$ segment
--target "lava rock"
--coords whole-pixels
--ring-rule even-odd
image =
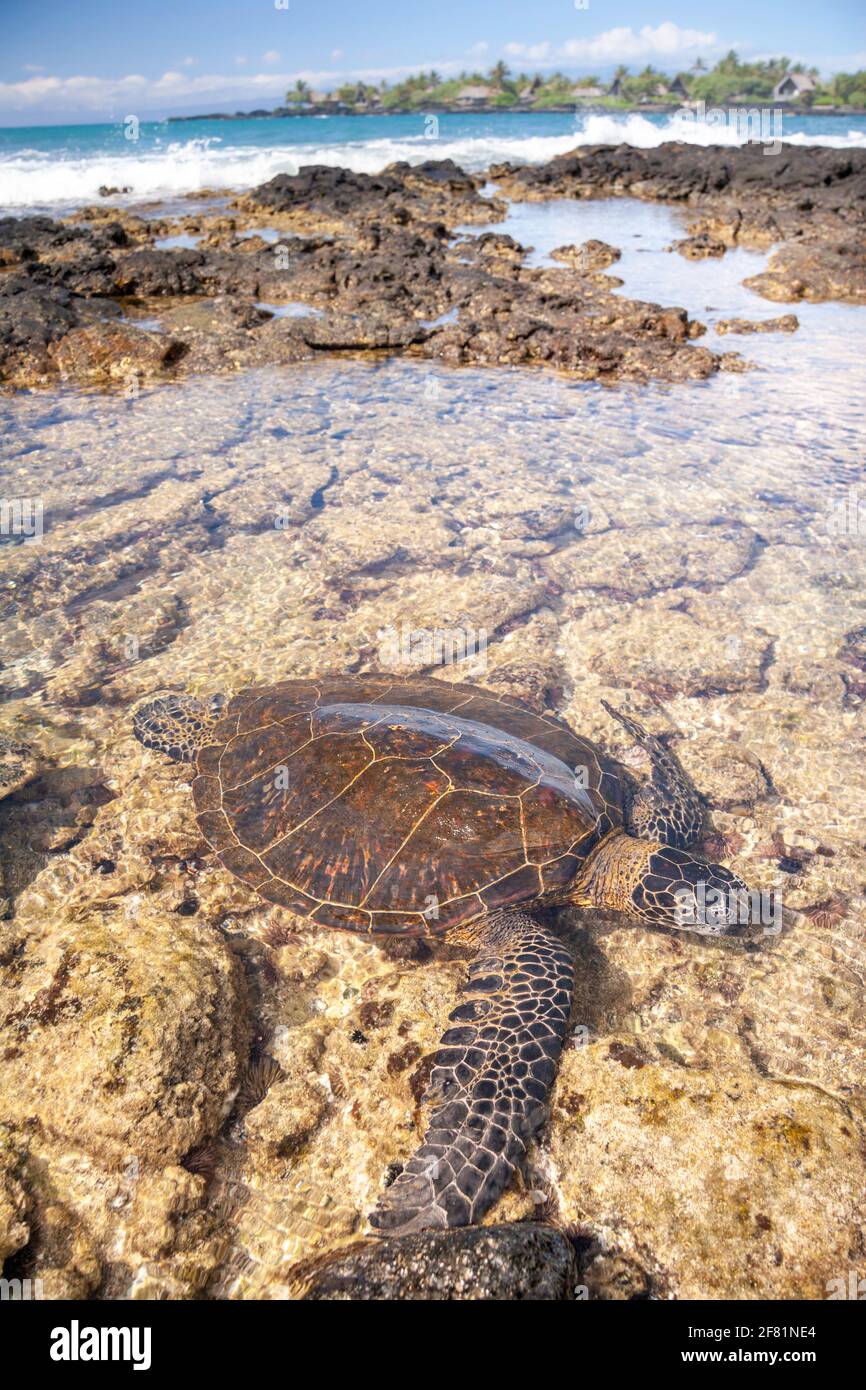
[[[507,1223],[486,1227],[430,1232],[360,1244],[294,1273],[298,1279],[310,1280],[303,1298],[308,1301],[452,1301],[560,1301],[573,1298],[577,1279],[577,1263],[574,1249],[566,1237],[551,1228],[529,1223]]]

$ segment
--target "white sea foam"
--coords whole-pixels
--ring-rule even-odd
[[[225,136],[164,142],[155,146],[79,155],[25,149],[0,158],[0,207],[60,209],[95,200],[100,186],[132,186],[128,201],[169,198],[201,188],[223,189],[253,187],[280,172],[294,172],[305,164],[344,166],[359,172],[376,173],[398,159],[416,163],[429,159],[451,158],[465,169],[480,170],[498,161],[541,163],[582,144],[628,144],[647,149],[675,138],[701,144],[739,144],[751,137],[747,123],[705,124],[676,114],[658,124],[637,113],[624,116],[589,114],[576,118],[573,130],[557,135],[497,135],[495,129],[483,135],[427,138],[423,135],[330,143],[285,143],[269,147],[233,143],[230,126]],[[848,148],[866,144],[866,133],[852,128],[845,134],[786,134],[787,143]]]

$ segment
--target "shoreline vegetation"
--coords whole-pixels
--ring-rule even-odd
[[[845,114],[866,111],[866,71],[838,73],[823,81],[816,70],[782,57],[744,64],[733,49],[710,70],[699,57],[690,70],[668,75],[650,65],[633,75],[625,65],[619,65],[608,83],[592,74],[574,78],[557,71],[545,77],[524,72],[513,74],[504,62],[499,62],[486,73],[465,71],[456,78],[445,80],[434,70],[419,73],[393,85],[352,82],[329,92],[316,92],[300,79],[286,94],[284,104],[272,109],[168,116],[168,122],[278,118],[294,116],[420,114],[526,112],[670,112],[700,104],[744,108],[768,102],[797,114]]]

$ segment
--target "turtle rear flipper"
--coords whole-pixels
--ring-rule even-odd
[[[480,928],[481,948],[471,967],[465,993],[470,997],[450,1014],[451,1027],[443,1034],[430,1089],[440,1102],[431,1115],[423,1142],[394,1183],[385,1191],[369,1221],[383,1234],[405,1234],[430,1228],[459,1226],[476,1223],[509,1184],[524,1156],[528,1144],[547,1116],[547,1099],[553,1084],[570,1014],[573,984],[573,960],[560,939],[524,912],[511,911],[487,919]]]
[[[649,757],[652,765],[651,781],[643,784],[629,804],[627,818],[629,828],[634,835],[645,840],[655,840],[666,846],[683,849],[693,846],[700,837],[703,824],[703,810],[697,793],[675,758],[658,738],[629,716],[602,700],[604,709],[624,727]]]
[[[136,739],[149,749],[165,753],[174,761],[193,762],[198,749],[208,743],[210,734],[219,712],[219,696],[207,702],[182,694],[165,694],[140,706],[134,711],[133,730]]]

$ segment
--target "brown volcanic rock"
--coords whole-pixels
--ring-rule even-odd
[[[770,300],[783,302],[839,300],[859,304],[866,303],[866,247],[862,238],[858,240],[807,241],[788,243],[772,254],[766,271],[744,281],[745,285]]]
[[[790,243],[775,255],[767,272],[745,283],[766,297],[777,300],[828,299],[866,302],[866,279],[862,241],[850,233],[861,232],[866,221],[866,150],[839,151],[831,148],[782,146],[776,153],[758,142],[734,148],[669,142],[652,149],[603,146],[584,146],[539,166],[496,165],[488,171],[503,193],[514,199],[535,201],[563,197],[631,196],[696,206],[705,215],[675,248],[691,259],[722,255],[727,244],[768,245],[784,239]]]
[[[554,197],[595,195],[614,192],[675,202],[709,200],[719,197],[762,200],[767,205],[789,206],[795,200],[801,212],[819,210],[848,214],[853,221],[862,218],[866,205],[866,150],[840,151],[825,147],[784,146],[778,155],[768,155],[758,142],[737,147],[705,146],[682,142],[666,142],[650,149],[603,145],[580,147],[541,165],[492,165],[489,174],[510,197],[537,200]]]
[[[324,352],[405,352],[457,364],[545,365],[585,380],[703,379],[717,371],[724,359],[689,344],[705,330],[682,310],[629,300],[611,293],[619,282],[598,272],[615,261],[619,251],[596,241],[562,251],[570,266],[540,269],[524,267],[525,251],[512,238],[491,234],[455,249],[446,223],[429,218],[445,204],[451,218],[467,220],[466,198],[486,217],[493,205],[479,199],[474,181],[446,162],[373,179],[334,169],[280,177],[249,197],[273,197],[280,206],[316,207],[325,219],[352,213],[339,238],[288,237],[279,246],[254,249],[235,239],[236,225],[217,241],[226,249],[105,249],[82,234],[63,227],[64,247],[81,243],[81,258],[35,260],[0,286],[0,334],[5,327],[5,378],[17,386],[50,381],[53,375],[88,384],[296,361]],[[165,335],[118,323],[119,299],[128,313],[156,312]],[[317,312],[298,317],[274,317],[256,306],[299,301]],[[404,217],[392,200],[408,190],[418,217]]]
[[[393,164],[377,175],[358,173],[348,169],[317,165],[303,166],[297,175],[279,174],[240,199],[237,205],[267,208],[283,214],[307,216],[319,222],[359,221],[371,216],[402,221],[447,215],[452,222],[496,221],[504,212],[504,205],[499,201],[482,198],[478,191],[484,180],[467,174],[450,160],[428,161],[416,166],[401,162]]]
[[[320,165],[281,175],[236,200],[234,214],[180,219],[204,244],[193,249],[158,249],[148,242],[178,226],[100,208],[89,226],[78,217],[63,225],[45,217],[0,220],[0,262],[13,270],[0,279],[0,374],[17,387],[48,382],[55,374],[86,383],[178,369],[190,372],[294,361],[322,352],[408,352],[454,363],[547,365],[585,380],[703,379],[721,368],[740,371],[743,362],[689,346],[705,330],[679,309],[631,301],[611,293],[620,282],[602,273],[620,254],[600,241],[554,251],[557,268],[527,268],[525,250],[512,238],[494,232],[454,241],[455,225],[495,221],[505,214],[503,202],[482,196],[483,180],[446,160],[392,165],[376,176]],[[839,299],[866,303],[866,255],[857,234],[866,218],[866,152],[786,146],[772,157],[759,144],[735,149],[670,143],[651,150],[588,146],[539,166],[496,165],[490,172],[515,199],[628,195],[689,204],[701,213],[675,248],[692,259],[720,255],[733,244],[765,247],[783,239],[765,271],[745,283],[768,298],[780,301]],[[116,301],[167,302],[179,327],[191,301],[217,297],[236,306],[232,312],[203,311],[175,344],[121,343],[106,325],[121,312]],[[254,307],[258,301],[276,305],[299,300],[326,315],[271,323]],[[305,230],[274,245],[237,234],[268,225]],[[84,329],[62,352],[53,346]]]
[[[773,319],[755,321],[739,318],[717,321],[715,325],[716,332],[721,336],[730,333],[741,334],[747,334],[781,332],[795,332],[799,327],[799,321],[795,315],[789,314]]]
[[[81,383],[127,382],[142,377],[162,377],[183,355],[186,346],[177,339],[119,324],[98,324],[74,330],[65,336],[54,351],[53,358],[62,377]]]
[[[552,259],[568,265],[572,268],[583,272],[601,270],[605,269],[620,259],[622,251],[596,239],[591,239],[581,245],[568,245],[554,249],[550,254]]]
[[[706,232],[696,234],[675,243],[673,248],[687,259],[696,260],[712,258],[719,258],[725,254],[727,247],[726,242],[713,238]]]

